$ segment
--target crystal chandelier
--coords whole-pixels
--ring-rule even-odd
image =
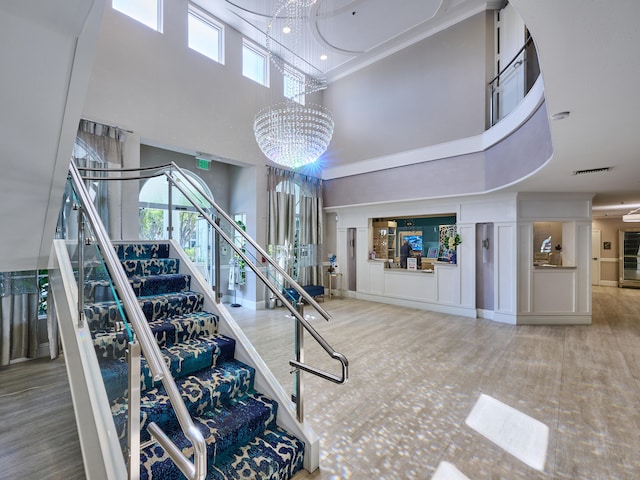
[[[313,75],[308,73],[310,63],[304,58],[309,58],[312,53],[311,40],[305,29],[305,22],[309,16],[310,7],[316,5],[321,0],[276,0],[274,12],[266,32],[266,45],[271,63],[282,73],[285,79],[285,101],[265,108],[258,113],[254,120],[254,134],[261,151],[273,162],[291,168],[296,168],[315,162],[326,150],[332,137],[334,125],[331,113],[322,106],[309,104],[305,105],[306,96],[326,88],[326,84],[319,74]]]

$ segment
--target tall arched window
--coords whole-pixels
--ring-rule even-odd
[[[213,250],[213,236],[212,227],[177,189],[173,189],[171,198],[172,210],[169,212],[169,194],[167,180],[163,177],[155,177],[146,181],[140,190],[139,199],[139,238],[143,240],[160,240],[169,238],[169,218],[171,214],[171,223],[173,227],[173,233],[171,237],[178,242],[185,252],[208,281],[212,280],[211,263],[211,257]],[[199,176],[192,172],[184,170],[185,175],[195,182],[210,198],[214,198],[208,186]]]
[[[322,201],[322,180],[285,170],[268,167],[268,196],[269,200],[268,231],[268,246],[270,253],[292,278],[302,285],[321,284]]]

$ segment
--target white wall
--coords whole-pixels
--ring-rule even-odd
[[[331,165],[349,163],[414,149],[480,134],[486,127],[486,84],[493,76],[493,70],[488,71],[487,58],[492,58],[493,44],[493,30],[486,17],[493,18],[493,12],[483,12],[332,84],[325,94],[326,105],[334,114],[336,128],[330,148]]]
[[[0,85],[0,164],[3,174],[0,178],[2,231],[0,235],[0,271],[15,271],[47,268],[51,246],[60,209],[73,145],[78,126],[78,120],[89,77],[104,0],[62,0],[55,2],[0,1],[0,60],[1,64]]]

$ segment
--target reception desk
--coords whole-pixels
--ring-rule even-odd
[[[528,310],[526,302],[521,302],[521,315],[525,320],[528,315],[536,316],[536,320],[528,323],[555,324],[590,324],[591,316],[587,309],[588,299],[582,299],[576,292],[582,291],[575,286],[580,280],[578,269],[573,266],[564,266],[542,265],[533,267],[531,279],[530,306]]]
[[[411,270],[396,268],[387,268],[385,261],[369,260],[366,264],[366,270],[361,272],[363,276],[359,276],[357,297],[372,301],[399,305],[471,317],[476,317],[476,311],[474,306],[462,306],[460,299],[460,269],[458,265],[435,261],[433,270]]]

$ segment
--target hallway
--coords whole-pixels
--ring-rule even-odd
[[[337,297],[323,304],[333,317],[330,323],[314,318],[311,322],[336,350],[350,358],[350,381],[345,385],[334,385],[305,374],[306,417],[320,435],[321,468],[313,474],[301,473],[295,479],[431,479],[440,462],[449,462],[470,479],[631,479],[640,476],[640,416],[637,411],[640,373],[640,290],[593,287],[593,325],[582,327],[515,327],[478,319],[471,319]],[[0,479],[84,479],[63,361],[38,361],[19,364],[0,370]],[[549,439],[544,473],[530,468],[465,425],[465,420],[481,394],[486,394],[548,425]],[[293,382],[287,362],[293,349],[293,324],[282,308],[254,312],[244,308],[230,309],[289,393]],[[305,352],[307,363],[336,372],[337,367],[307,336]],[[42,384],[33,390],[35,380]]]

